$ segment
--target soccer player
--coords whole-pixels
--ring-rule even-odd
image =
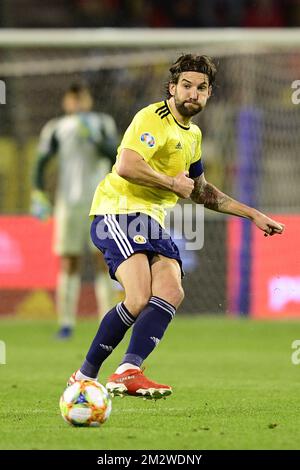
[[[111,172],[97,187],[90,212],[92,216],[91,235],[93,242],[103,252],[112,277],[120,282],[125,290],[125,301],[117,305],[104,316],[84,362],[79,370],[73,373],[69,380],[69,385],[77,380],[95,379],[103,362],[120,342],[129,328],[133,327],[129,345],[121,363],[113,375],[108,378],[107,389],[114,394],[127,394],[152,398],[160,398],[172,393],[171,386],[154,382],[145,376],[141,368],[143,362],[159,343],[183,299],[184,295],[181,283],[182,272],[180,255],[177,246],[163,228],[165,209],[174,206],[179,198],[188,198],[212,210],[247,218],[267,235],[281,234],[284,226],[255,209],[234,200],[206,181],[201,160],[201,131],[191,120],[193,116],[202,111],[211,95],[217,69],[209,57],[186,54],[180,57],[171,67],[168,88],[168,99],[148,106],[138,112],[126,131],[118,150],[116,163]]]
[[[54,207],[55,226],[54,241],[54,250],[60,257],[60,269],[56,291],[58,319],[60,327],[58,338],[67,338],[72,334],[75,324],[78,299],[80,291],[80,264],[85,242],[89,242],[90,248],[94,251],[96,267],[95,288],[100,318],[112,306],[113,292],[112,282],[102,256],[90,241],[87,215],[97,183],[109,172],[111,167],[110,160],[114,159],[117,147],[117,131],[115,122],[111,116],[103,113],[92,112],[93,100],[90,90],[84,84],[73,84],[64,94],[62,103],[65,115],[59,118],[50,120],[43,128],[41,132],[38,150],[38,156],[34,169],[34,189],[32,193],[32,213],[41,218],[47,218],[51,212],[51,207],[45,191],[44,173],[49,160],[57,155],[58,159],[58,179]]]

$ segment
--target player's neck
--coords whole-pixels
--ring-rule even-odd
[[[172,96],[171,98],[167,100],[167,102],[171,112],[177,121],[181,124],[185,126],[188,126],[190,123],[190,117],[182,116],[178,111],[175,104],[174,99]]]

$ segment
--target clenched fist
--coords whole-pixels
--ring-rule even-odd
[[[188,198],[191,194],[194,188],[194,180],[188,177],[189,174],[188,171],[183,171],[178,174],[173,178],[173,182],[172,191],[180,197],[183,198]]]

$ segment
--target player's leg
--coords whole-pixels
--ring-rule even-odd
[[[167,258],[161,255],[157,255],[152,259],[151,269],[152,287],[151,285],[152,294],[146,307],[142,311],[138,317],[133,328],[130,344],[124,357],[122,363],[130,363],[140,367],[142,363],[160,341],[169,323],[174,316],[176,311],[183,299],[184,294],[181,284],[181,273],[179,265],[177,261],[173,259]]]
[[[57,280],[56,299],[56,303],[58,315],[58,321],[60,329],[57,336],[62,339],[67,338],[72,334],[76,321],[76,315],[80,290],[80,257],[78,256],[65,255],[60,257],[60,267]]]
[[[126,331],[134,322],[135,318],[149,306],[149,300],[151,293],[152,276],[148,259],[141,251],[153,253],[154,248],[146,233],[138,236],[134,234],[126,236],[119,223],[119,219],[115,216],[97,216],[92,223],[91,234],[94,242],[104,254],[112,277],[116,276],[125,289],[126,298],[124,302],[119,304],[104,317],[84,363],[79,371],[71,377],[69,383],[78,380],[96,377],[100,366],[124,336]],[[171,393],[171,387],[153,382],[144,376],[138,365],[124,362],[120,367],[125,369],[124,374],[118,370],[109,378],[108,389],[114,393],[128,393],[134,395],[158,398]],[[170,258],[180,259],[178,249],[174,249],[171,240],[161,240],[161,228],[159,228],[157,242],[159,248],[170,254]],[[165,301],[162,310],[167,311],[169,316],[175,313],[175,309]],[[142,227],[147,228],[149,216],[140,220]],[[112,235],[112,239],[108,239],[105,235],[104,224]],[[135,218],[130,215],[127,220],[128,228]],[[140,356],[140,351],[136,350],[136,356]],[[134,260],[140,260],[141,264],[137,264]],[[172,298],[175,303],[179,301]]]
[[[150,296],[151,284],[151,276],[148,258],[141,250],[141,246],[132,244],[132,240],[128,238],[120,224],[119,217],[114,215],[96,216],[91,225],[91,238],[96,247],[103,253],[112,278],[119,280],[125,289],[126,294],[126,298],[125,302],[121,302],[109,311],[104,317],[88,352],[86,359],[79,370],[70,376],[69,383],[87,378],[96,378],[101,365],[123,338],[126,332],[134,322],[136,316],[147,302]],[[129,225],[126,214],[124,223]],[[141,293],[137,299],[137,292]],[[128,215],[129,219],[133,217]],[[131,299],[133,296],[135,300]]]
[[[184,299],[184,293],[181,280],[182,275],[180,266],[177,260],[165,257],[165,256],[159,254],[151,260],[152,286],[152,296],[161,298],[173,306],[177,309]]]
[[[119,394],[124,393],[128,393],[134,395],[139,395],[151,398],[159,398],[171,394],[172,390],[170,386],[163,384],[159,384],[148,379],[140,372],[136,375],[135,368],[140,369],[143,362],[158,344],[164,335],[165,331],[174,315],[184,296],[181,284],[181,271],[177,260],[158,255],[153,258],[151,266],[152,290],[152,294],[147,305],[140,313],[133,327],[130,343],[121,364],[118,368],[115,374],[110,377],[107,386],[110,392]]]
[[[120,391],[126,385],[126,393],[153,398],[160,398],[172,393],[172,388],[167,385],[159,384],[148,379],[142,374],[141,369],[137,375],[133,367],[140,368],[142,363],[160,341],[183,298],[183,290],[181,284],[181,260],[178,248],[169,235],[155,220],[150,217],[146,221],[143,215],[142,224],[148,228],[146,238],[148,235],[147,243],[156,254],[151,261],[151,297],[148,303],[139,315],[134,325],[129,346],[121,364],[114,375],[109,378],[108,391]]]
[[[80,262],[84,241],[85,221],[80,211],[73,211],[59,203],[55,210],[54,252],[60,257],[60,267],[57,281],[56,298],[58,318],[60,329],[58,334],[58,338],[66,338],[71,335],[76,322],[76,318],[81,281],[80,278]]]
[[[113,281],[110,276],[109,271],[102,255],[99,250],[95,253],[93,255],[95,267],[95,293],[97,301],[98,312],[99,320],[101,321],[105,314],[107,312],[113,307],[116,301],[115,297],[116,297],[114,288]]]
[[[133,255],[119,265],[116,273],[116,277],[123,286],[125,290],[125,301],[118,304],[105,315],[100,324],[99,328],[88,352],[85,360],[81,368],[71,378],[70,382],[77,380],[88,378],[96,378],[102,364],[120,342],[129,328],[131,327],[139,313],[148,302],[151,294],[151,275],[148,257],[142,253],[138,253]]]
[[[114,285],[109,273],[109,270],[102,254],[92,241],[90,235],[89,225],[87,222],[86,227],[87,228],[85,238],[91,254],[93,258],[95,276],[94,274],[94,286],[97,303],[98,315],[99,321],[101,321],[105,314],[107,312],[114,306],[116,302]]]

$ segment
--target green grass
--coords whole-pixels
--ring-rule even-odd
[[[299,367],[291,363],[291,341],[300,338],[299,322],[254,322],[249,320],[227,319],[212,317],[183,317],[178,315],[159,347],[146,362],[146,372],[150,378],[173,385],[174,394],[165,400],[150,401],[132,397],[113,398],[113,410],[109,421],[101,428],[71,428],[60,417],[58,402],[68,377],[81,363],[96,329],[96,321],[83,321],[79,323],[75,337],[66,343],[53,340],[55,325],[50,322],[9,319],[0,320],[0,339],[6,342],[8,364],[0,366],[0,449],[9,449],[199,449],[300,449]],[[102,384],[114,369],[122,355],[125,345],[121,344],[104,365],[100,377]]]

